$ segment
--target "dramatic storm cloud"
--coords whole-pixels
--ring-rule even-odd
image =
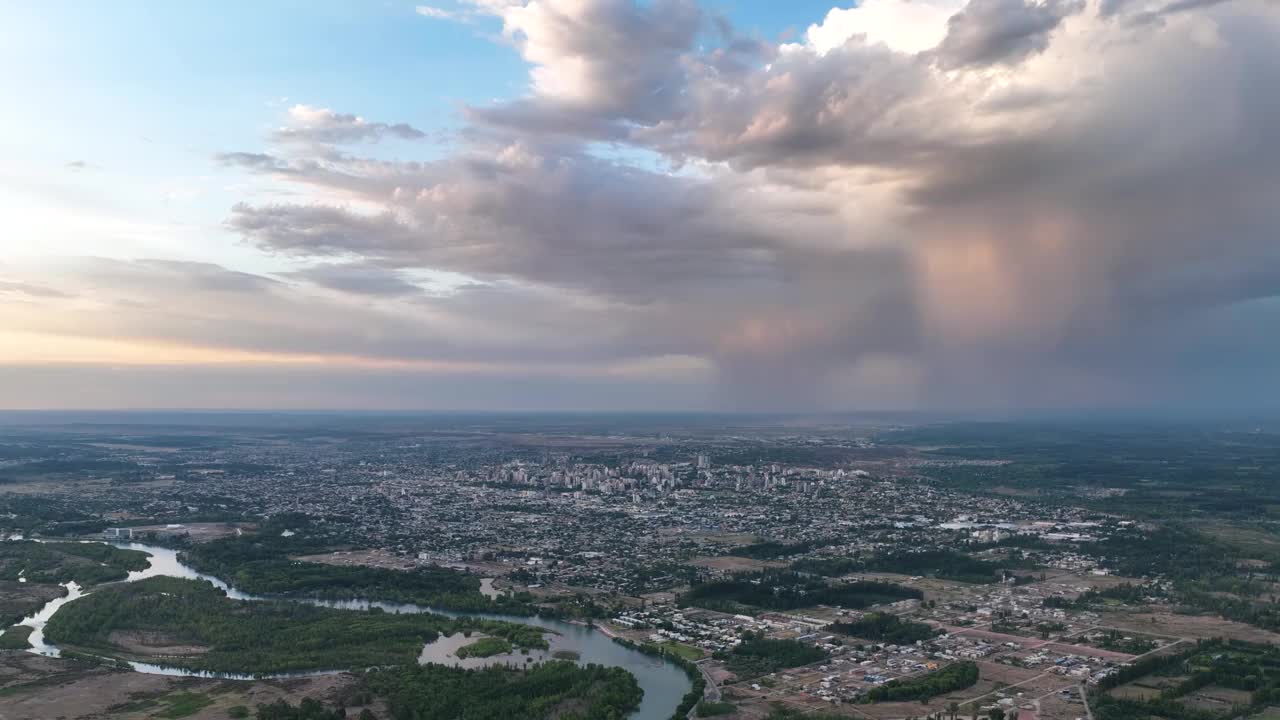
[[[454,371],[505,378],[554,377],[562,390],[580,376],[584,393],[550,406],[591,406],[611,377],[629,389],[650,387],[684,407],[819,409],[1275,403],[1280,263],[1280,6],[1271,0],[1163,3],[1140,0],[872,0],[819,17],[797,38],[779,43],[739,32],[728,19],[691,0],[475,0],[458,9],[417,8],[423,22],[499,25],[495,38],[527,64],[526,90],[514,97],[464,106],[450,140],[382,153],[383,141],[422,141],[428,134],[394,118],[367,121],[357,110],[294,105],[256,147],[224,147],[213,163],[247,177],[249,190],[229,208],[223,225],[253,250],[292,264],[289,272],[248,274],[196,264],[100,261],[11,279],[0,265],[0,291],[49,307],[35,331],[57,323],[98,334],[279,356],[330,356],[407,373],[438,362]]]

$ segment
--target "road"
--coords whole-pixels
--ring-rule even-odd
[[[707,661],[705,660],[694,663],[704,677],[705,685],[703,699],[707,701],[716,702],[720,701],[722,696],[720,688],[716,683],[703,664]],[[697,704],[689,710],[687,717],[691,720],[696,717]]]
[[[1081,697],[1086,713],[1087,720],[1094,720],[1086,689],[1082,683],[1079,689]]]

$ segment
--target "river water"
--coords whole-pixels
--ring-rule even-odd
[[[527,657],[537,661],[549,659],[555,650],[570,650],[579,654],[579,662],[621,667],[631,672],[644,692],[640,706],[631,716],[632,720],[666,720],[692,686],[683,671],[673,664],[617,644],[600,630],[559,620],[489,613],[464,613],[416,605],[359,600],[291,599],[287,600],[338,609],[365,610],[376,607],[392,613],[433,613],[452,617],[475,616],[536,626],[553,632],[547,637],[552,647],[547,651],[530,651]],[[118,547],[149,553],[150,564],[146,569],[129,573],[126,583],[157,576],[166,576],[209,581],[233,599],[251,601],[275,599],[244,593],[211,576],[205,575],[180,561],[175,550],[138,543],[112,543]],[[44,639],[43,629],[50,618],[63,606],[86,594],[74,583],[67,583],[68,595],[51,601],[18,624],[33,628],[30,638],[31,652],[56,657],[59,649]],[[464,643],[456,635],[438,640],[424,648],[420,661],[474,667],[486,664],[523,664],[526,656],[520,653],[483,659],[458,660],[452,653]],[[252,675],[199,672],[130,661],[135,671],[151,674],[231,679],[255,679]],[[338,671],[273,675],[267,677],[297,677],[338,672]],[[485,588],[492,591],[491,581]]]

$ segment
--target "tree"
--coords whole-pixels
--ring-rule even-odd
[[[989,716],[990,720],[1004,720],[1005,716],[1005,711],[1001,707],[997,706],[990,709]]]

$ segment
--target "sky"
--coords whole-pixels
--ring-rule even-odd
[[[119,2],[0,2],[0,408],[97,408],[774,411],[1280,408],[1280,0],[1202,0],[542,0]]]

